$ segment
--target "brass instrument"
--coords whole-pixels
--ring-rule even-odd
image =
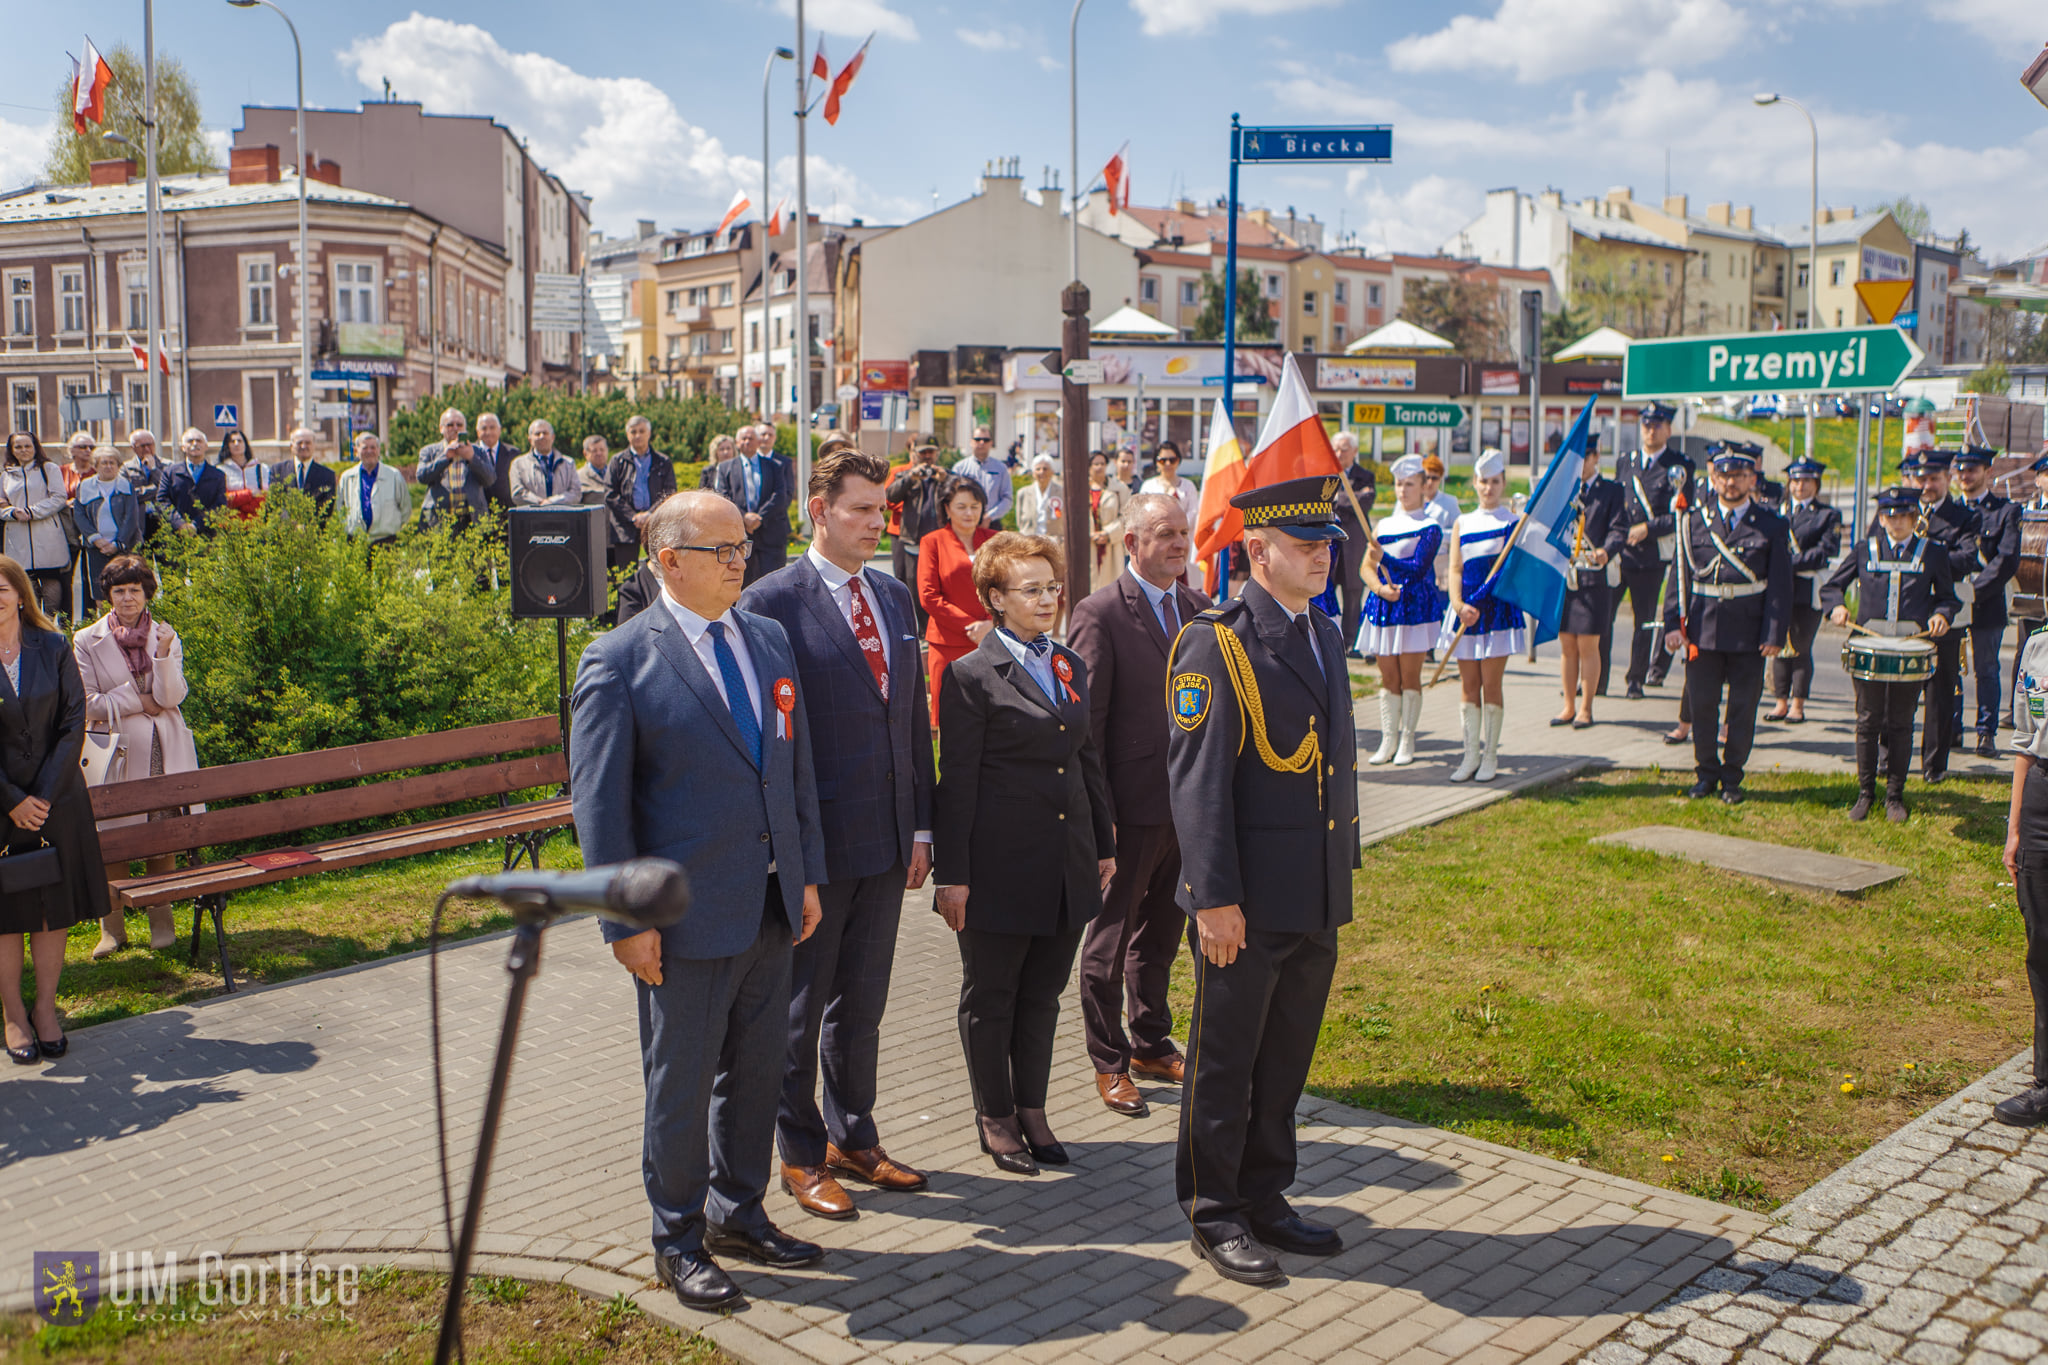
[[[1781,649],[1777,658],[1790,661],[1800,657],[1788,624],[1788,631],[1786,644]],[[1786,516],[1788,530],[1788,551],[1795,562],[1797,560],[1799,549],[1796,537],[1791,530],[1790,516]]]

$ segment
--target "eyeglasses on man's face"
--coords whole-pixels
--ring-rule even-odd
[[[1054,582],[1043,585],[1031,584],[1007,588],[1006,594],[1014,596],[1027,603],[1034,604],[1046,599],[1056,600],[1062,595],[1065,585],[1061,582]]]
[[[684,545],[676,547],[680,550],[709,553],[714,555],[720,565],[729,565],[737,559],[743,561],[750,558],[754,548],[752,541],[747,541],[735,544],[707,545]]]
[[[977,444],[985,444],[990,442],[992,438],[986,435],[976,435],[972,437],[972,441]]]

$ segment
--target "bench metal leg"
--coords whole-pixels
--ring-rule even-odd
[[[199,958],[201,929],[206,917],[210,915],[225,992],[232,993],[237,989],[227,948],[223,915],[227,900],[226,893],[196,898],[193,903],[192,937],[190,961],[195,966]]]
[[[204,912],[204,898],[194,899],[189,964],[194,966],[198,963],[200,948],[200,936]]]
[[[541,852],[551,830],[534,830],[505,836],[503,870],[508,872],[516,868],[522,860],[528,860],[535,871],[541,869]]]

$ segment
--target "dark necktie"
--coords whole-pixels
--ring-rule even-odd
[[[735,654],[726,638],[726,627],[722,621],[714,621],[707,627],[714,640],[714,654],[719,667],[728,705],[743,742],[757,769],[763,765],[762,733],[759,721],[754,711],[748,688],[737,661]]]
[[[1050,648],[1050,641],[1048,635],[1041,633],[1028,640],[1023,640],[1019,636],[1021,644],[1036,657],[1044,657]]]
[[[890,699],[889,669],[882,639],[873,614],[866,600],[859,574],[848,581],[851,623],[858,644],[885,703]]]
[[[1177,610],[1173,591],[1170,589],[1162,594],[1158,602],[1158,615],[1165,634],[1169,641],[1174,639],[1178,630],[1178,621]]]
[[[1308,651],[1311,661],[1315,663],[1317,672],[1327,684],[1328,678],[1323,669],[1320,653],[1316,647],[1313,634],[1313,629],[1307,611],[1294,618],[1293,625]]]

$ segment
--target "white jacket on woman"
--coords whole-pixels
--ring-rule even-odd
[[[30,571],[67,569],[72,559],[72,550],[64,528],[68,502],[61,465],[47,461],[25,465],[9,465],[0,472],[0,497],[9,507],[28,510],[29,520],[8,519],[0,524],[0,550]]]

